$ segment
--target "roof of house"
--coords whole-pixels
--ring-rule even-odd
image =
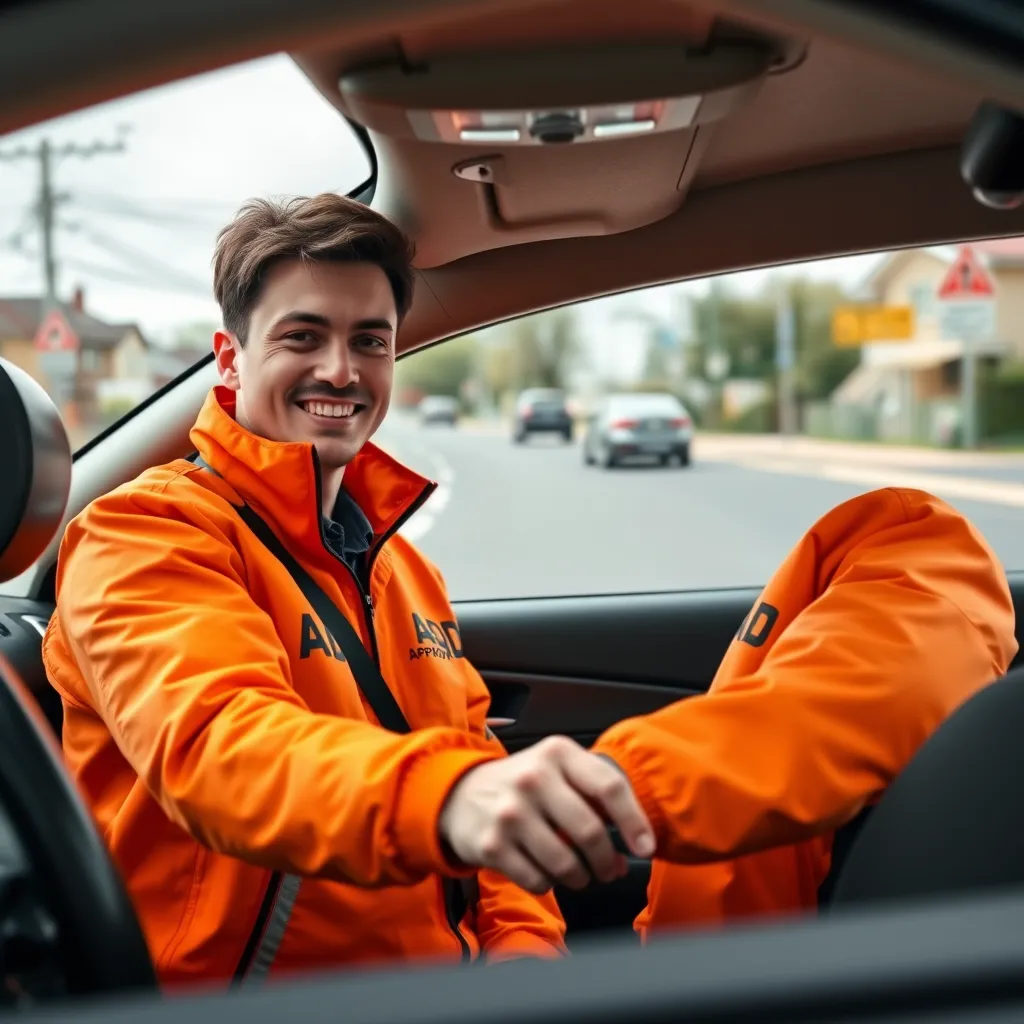
[[[917,248],[899,249],[891,252],[872,266],[855,288],[855,294],[867,296],[879,292],[896,269],[916,254],[925,253],[949,265],[955,260],[960,245],[949,244]],[[971,247],[979,254],[984,265],[995,271],[1003,268],[1024,267],[1024,236],[1006,237],[970,242]]]
[[[79,310],[67,303],[60,303],[60,310],[84,348],[98,350],[113,348],[122,340],[127,332],[134,330],[146,345],[146,339],[135,323],[111,324]],[[37,297],[0,297],[0,340],[32,340],[43,318],[44,301]]]
[[[204,351],[190,348],[168,349],[154,345],[149,347],[148,362],[150,370],[157,375],[172,379],[182,373],[207,354],[209,350]]]

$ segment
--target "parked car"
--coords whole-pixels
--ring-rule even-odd
[[[655,457],[664,465],[675,463],[682,466],[689,466],[693,427],[692,418],[678,398],[668,393],[612,394],[603,401],[589,423],[583,442],[583,458],[587,465],[599,464],[608,469],[629,457]]]
[[[458,400],[449,396],[426,396],[419,405],[418,411],[421,424],[426,425],[437,423],[442,423],[453,427],[457,424],[459,416]]]
[[[516,443],[524,443],[530,435],[538,433],[557,433],[562,435],[565,441],[571,441],[573,434],[573,419],[568,407],[565,394],[561,390],[546,388],[532,388],[522,392],[517,399],[514,423],[513,438]]]

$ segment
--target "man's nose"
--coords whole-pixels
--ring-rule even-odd
[[[356,381],[357,373],[348,344],[339,344],[325,347],[322,351],[322,358],[319,362],[316,374],[317,378],[340,389]]]

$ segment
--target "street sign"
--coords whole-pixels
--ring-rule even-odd
[[[940,321],[942,336],[947,339],[975,343],[989,341],[995,336],[996,321],[995,285],[991,275],[981,264],[971,246],[960,246],[956,258],[940,283],[937,292],[940,303]]]
[[[993,299],[995,295],[995,286],[991,276],[978,259],[972,247],[966,245],[959,248],[957,256],[939,286],[938,298],[942,300],[957,299]]]
[[[976,358],[978,344],[993,340],[996,333],[996,290],[993,278],[982,264],[971,246],[965,245],[959,248],[956,258],[939,285],[937,293],[941,305],[940,320],[942,334],[945,339],[960,341],[963,345],[961,364],[962,441],[963,448],[972,449],[977,445],[977,429]]]
[[[973,342],[985,342],[995,337],[996,319],[996,304],[990,300],[953,299],[942,303],[940,314],[941,333],[944,339]]]
[[[855,347],[866,343],[907,341],[914,337],[916,330],[914,308],[908,305],[848,305],[836,307],[832,319],[832,335],[834,344],[839,347]]]
[[[58,311],[52,311],[44,317],[36,333],[34,340],[34,347],[41,352],[75,352],[78,347],[78,338],[71,329],[63,315]]]

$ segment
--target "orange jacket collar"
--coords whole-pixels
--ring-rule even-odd
[[[313,443],[304,442],[276,442],[257,436],[238,423],[235,417],[235,392],[218,385],[210,391],[190,436],[201,456],[252,506],[273,520],[286,535],[321,551],[320,512],[318,472]],[[344,486],[370,521],[376,543],[431,494],[437,485],[403,466],[373,444],[367,443],[345,470]]]

